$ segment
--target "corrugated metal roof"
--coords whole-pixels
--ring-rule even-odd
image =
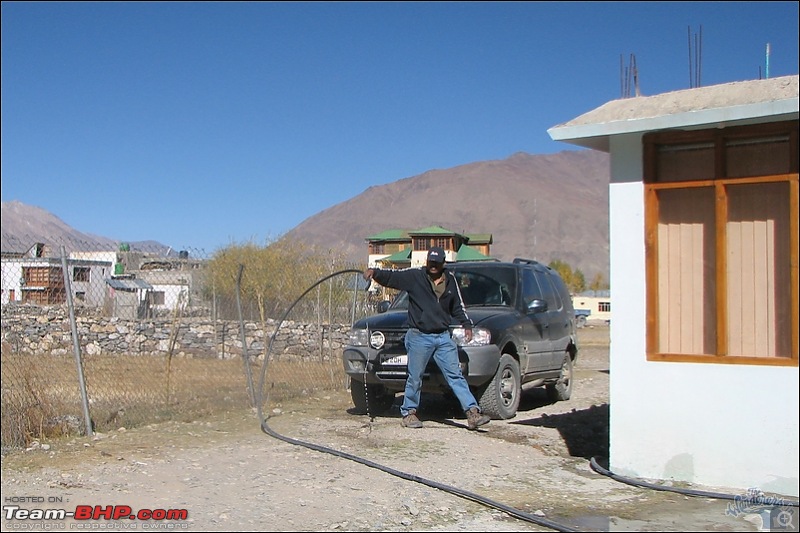
[[[152,290],[153,286],[145,281],[140,279],[105,279],[106,283],[111,287],[115,289],[131,291],[144,289],[145,290]]]

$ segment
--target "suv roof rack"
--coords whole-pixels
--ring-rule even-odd
[[[522,258],[517,257],[513,259],[513,263],[518,264],[522,263],[525,264],[534,264],[532,265],[541,264],[537,261],[532,259]]]

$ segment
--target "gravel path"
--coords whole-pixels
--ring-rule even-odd
[[[4,506],[73,510],[77,506],[127,506],[133,509],[186,509],[187,520],[141,521],[26,521],[9,519],[5,510],[2,531],[89,527],[93,529],[184,529],[198,531],[539,531],[565,530],[668,531],[758,531],[761,519],[749,514],[746,518],[725,516],[726,502],[632,487],[593,472],[588,459],[607,456],[608,450],[608,328],[581,329],[581,350],[572,400],[550,405],[542,391],[530,391],[514,420],[493,421],[478,431],[467,431],[463,415],[435,397],[423,397],[420,413],[425,426],[417,431],[401,427],[398,412],[372,419],[347,413],[351,402],[346,391],[274,410],[267,427],[282,436],[334,451],[328,454],[267,435],[250,410],[190,423],[174,422],[49,443],[2,457],[2,494]],[[457,493],[475,494],[530,518],[525,520]],[[360,457],[371,466],[341,457],[341,453]]]

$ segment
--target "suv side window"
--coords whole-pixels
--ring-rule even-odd
[[[524,304],[526,308],[529,306],[534,299],[542,299],[542,293],[531,269],[525,268],[522,272],[522,287]]]
[[[561,307],[560,302],[557,298],[555,289],[551,283],[547,274],[543,272],[536,271],[535,276],[542,291],[542,295],[548,306],[548,310],[553,311],[559,310]]]
[[[562,279],[558,276],[550,276],[550,279],[554,286],[557,294],[562,302],[564,306],[572,307],[572,298],[569,290]]]

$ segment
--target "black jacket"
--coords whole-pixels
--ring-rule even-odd
[[[409,296],[408,321],[410,327],[415,328],[425,333],[440,333],[448,330],[454,319],[465,328],[469,329],[473,328],[473,323],[467,315],[455,276],[445,268],[443,272],[445,279],[445,291],[439,300],[435,294],[425,267],[391,270],[373,269],[373,279],[383,286],[406,291]]]

